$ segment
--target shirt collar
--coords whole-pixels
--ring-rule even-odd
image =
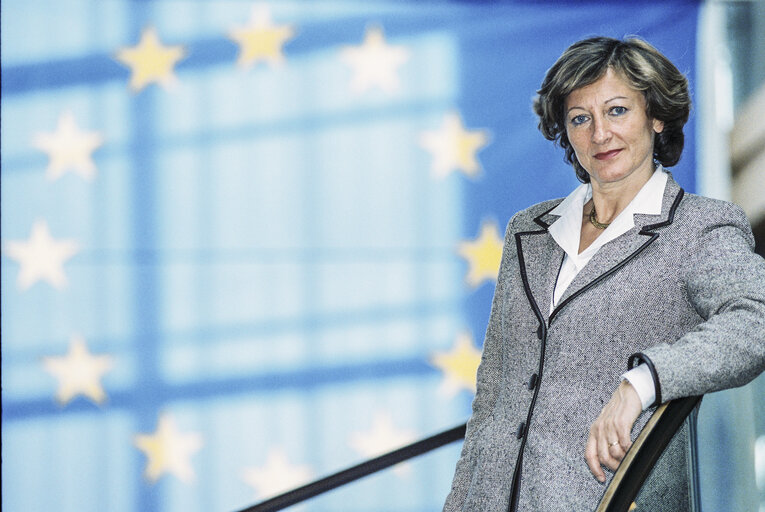
[[[646,184],[643,186],[635,197],[620,215],[627,213],[631,217],[636,214],[658,215],[661,214],[664,193],[669,176],[662,166],[658,166],[656,170]]]
[[[669,176],[664,170],[662,166],[658,166],[655,172],[633,199],[609,226],[582,255],[596,252],[601,246],[628,231],[634,227],[634,214],[657,215],[661,213],[664,190]],[[557,206],[548,213],[561,216],[551,224],[548,230],[557,243],[570,257],[577,258],[580,238],[583,208],[584,204],[592,198],[592,186],[588,183],[579,186],[575,189]]]

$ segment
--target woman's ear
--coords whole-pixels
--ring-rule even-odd
[[[663,131],[664,127],[664,123],[665,122],[654,119],[652,122],[655,133],[660,133]]]

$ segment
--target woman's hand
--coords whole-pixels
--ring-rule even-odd
[[[605,482],[606,477],[601,465],[605,466],[612,470],[616,469],[631,445],[631,430],[642,409],[641,400],[632,385],[628,381],[623,380],[590,428],[590,432],[585,451],[585,458],[592,474],[601,482]]]

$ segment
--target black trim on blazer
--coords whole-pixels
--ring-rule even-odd
[[[519,495],[522,461],[533,412],[543,377],[543,370],[545,354],[547,327],[543,316],[534,298],[529,285],[522,248],[521,236],[526,235],[547,233],[546,225],[544,230],[536,231],[520,232],[515,234],[516,247],[519,263],[519,269],[525,293],[540,324],[541,334],[541,343],[539,363],[537,374],[537,381],[527,415],[512,479],[511,490],[508,506],[508,512],[516,512]],[[533,220],[539,224],[544,225],[539,219],[543,214]]]
[[[678,207],[680,202],[684,196],[684,189],[680,188],[677,195],[674,200],[669,210],[667,220],[662,222],[645,226],[641,229],[640,234],[650,234],[652,230],[666,226],[670,224],[674,221],[675,212]]]
[[[561,201],[560,202],[544,212],[533,219],[536,224],[544,228],[544,232],[546,232],[550,225],[545,222],[546,221],[541,220],[542,217],[548,215],[550,211],[558,207]],[[530,232],[517,233],[520,234],[538,234],[543,232],[541,231],[528,231]]]
[[[547,331],[547,325],[529,286],[522,248],[521,236],[543,234],[548,233],[549,224],[540,219],[558,206],[557,204],[533,219],[536,224],[543,228],[542,230],[521,232],[515,233],[516,248],[518,257],[519,269],[526,296],[539,322],[542,333],[537,385],[535,389],[529,409],[513,475],[510,497],[508,505],[508,512],[517,512],[518,501],[520,492],[520,483],[523,455],[531,423],[532,416],[543,376],[543,371]],[[638,255],[649,245],[657,239],[659,234],[652,231],[673,223],[675,213],[684,195],[684,191],[681,187],[671,206],[666,221],[644,226],[638,234],[651,237],[632,253],[606,272],[575,292],[555,308],[549,316],[548,323],[550,323],[560,310],[573,299],[591,288],[617,271]],[[649,366],[654,376],[654,381],[656,388],[657,404],[661,396],[658,377],[651,362]]]
[[[635,353],[630,356],[628,360],[628,369],[631,369],[635,367],[637,363],[641,363],[646,364],[650,371],[653,378],[655,394],[655,402],[650,405],[659,405],[662,403],[661,388],[658,374],[652,361],[644,353]]]
[[[560,310],[569,302],[605,279],[620,269],[639,254],[659,237],[659,233],[654,233],[652,230],[667,226],[672,223],[674,219],[675,212],[684,195],[684,191],[681,187],[669,210],[667,220],[654,224],[644,226],[638,234],[651,237],[646,242],[639,247],[632,253],[609,270],[602,274],[582,288],[575,292],[559,304],[551,313],[549,319],[550,324]]]

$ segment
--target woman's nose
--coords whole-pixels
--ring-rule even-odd
[[[610,130],[606,121],[602,119],[593,119],[593,125],[592,139],[593,143],[598,144],[603,144],[609,141],[611,136]]]

